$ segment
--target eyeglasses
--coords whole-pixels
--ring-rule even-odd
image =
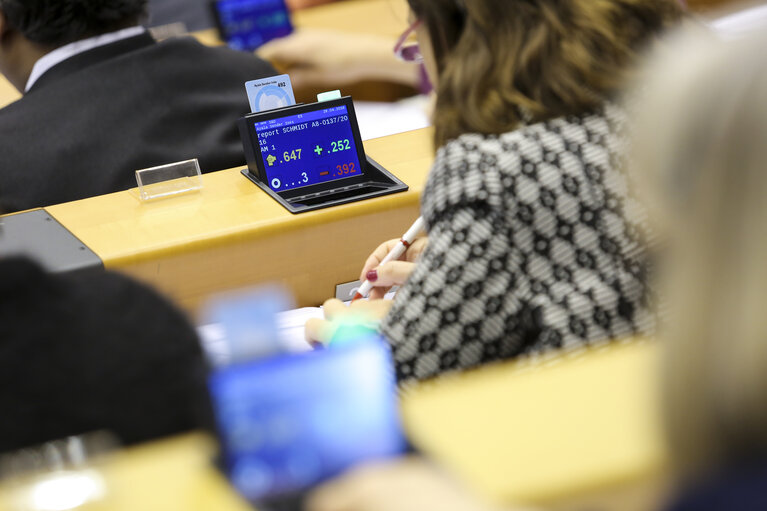
[[[407,40],[414,31],[422,24],[421,20],[415,20],[402,35],[398,39],[394,48],[394,55],[401,60],[409,62],[422,62],[423,59],[420,50],[418,43],[406,43]]]

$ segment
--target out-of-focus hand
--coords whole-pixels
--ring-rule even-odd
[[[306,506],[306,511],[491,511],[490,507],[484,505],[470,494],[455,481],[426,461],[416,458],[407,458],[399,461],[362,467],[322,486],[309,496]]]
[[[357,300],[348,306],[336,299],[329,299],[323,305],[325,319],[311,319],[306,323],[305,334],[307,341],[311,343],[321,343],[327,346],[338,328],[343,325],[353,324],[363,324],[367,326],[375,327],[388,312],[391,306],[391,300]]]
[[[427,236],[416,239],[398,261],[394,261],[381,265],[381,262],[392,249],[399,243],[399,239],[388,240],[377,247],[367,259],[360,274],[360,281],[371,280],[374,286],[369,295],[371,299],[382,299],[392,286],[404,284],[407,279],[415,268],[415,263],[425,248],[428,242]]]
[[[367,80],[379,80],[405,84],[417,87],[419,80],[419,72],[416,65],[398,60],[393,56],[392,49],[394,41],[384,37],[366,34],[355,34],[317,29],[299,29],[289,36],[271,41],[259,48],[256,54],[272,63],[283,72],[290,74],[292,82],[295,88],[314,87],[329,87],[345,85]]]

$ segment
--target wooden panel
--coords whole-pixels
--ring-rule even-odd
[[[0,108],[4,107],[20,98],[20,94],[17,89],[10,84],[1,74],[0,76]]]
[[[732,8],[736,7],[739,8],[745,5],[749,5],[749,0],[687,0],[687,4],[692,11],[709,11],[718,9],[720,10],[728,7]]]
[[[353,0],[344,2],[337,2],[299,11],[293,14],[293,20],[296,27],[308,27],[338,30],[350,33],[361,33],[397,37],[407,28],[408,7],[406,0]]]
[[[418,215],[420,194],[433,158],[430,128],[364,142],[367,153],[411,187],[407,192],[293,216],[234,169],[203,175],[204,188],[201,193],[146,204],[140,203],[136,189],[49,207],[45,209],[102,258],[106,267],[120,270],[155,285],[193,313],[203,299],[213,293],[275,280],[285,283],[297,297],[299,306],[317,305],[332,295],[336,284],[356,279],[366,256],[383,240],[401,235]]]
[[[216,450],[212,439],[199,435],[191,435],[146,444],[121,451],[100,461],[96,467],[106,486],[106,497],[81,507],[90,511],[246,511],[253,509],[236,493],[223,476],[210,462]],[[0,486],[0,510],[32,509],[30,487],[8,481]],[[33,481],[25,480],[21,482],[32,485]]]
[[[281,234],[277,232],[262,238],[253,237],[234,244],[220,244],[204,249],[182,251],[156,259],[123,266],[113,267],[160,288],[191,314],[195,314],[199,307],[211,294],[271,282],[279,282],[291,290],[299,306],[316,306],[335,295],[335,284],[357,280],[364,260],[381,241],[400,236],[418,215],[417,204],[406,207],[322,223]]]
[[[406,426],[416,444],[439,461],[451,468],[481,494],[498,502],[540,505],[563,504],[559,508],[603,509],[585,503],[620,501],[620,511],[635,509],[616,497],[630,495],[631,486],[661,473],[666,461],[655,385],[658,369],[658,347],[654,342],[617,343],[546,361],[500,364],[438,382],[426,383],[404,394],[403,411]],[[633,501],[647,503],[654,493],[646,493],[641,499],[634,495]]]

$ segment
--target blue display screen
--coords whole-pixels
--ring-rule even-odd
[[[226,367],[211,375],[209,384],[225,454],[228,474],[235,487],[250,500],[296,492],[333,477],[361,462],[395,456],[403,452],[406,446],[399,422],[398,404],[388,344],[381,340],[362,340],[342,348],[317,351],[301,355],[287,355]]]
[[[215,4],[220,24],[224,38],[229,46],[235,49],[250,51],[273,39],[285,36],[291,33],[293,29],[290,20],[289,13],[284,0],[219,0]]]
[[[267,182],[272,190],[282,191],[344,178],[363,175],[347,107],[342,105],[255,123],[255,127],[261,152]]]

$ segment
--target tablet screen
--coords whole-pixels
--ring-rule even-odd
[[[286,36],[292,32],[292,27],[288,11],[284,0],[215,0],[214,5],[223,38],[230,47],[239,50],[250,51],[275,38]]]
[[[272,190],[281,191],[362,175],[362,171],[347,105],[339,105],[313,111],[257,122],[255,126],[267,183]]]

